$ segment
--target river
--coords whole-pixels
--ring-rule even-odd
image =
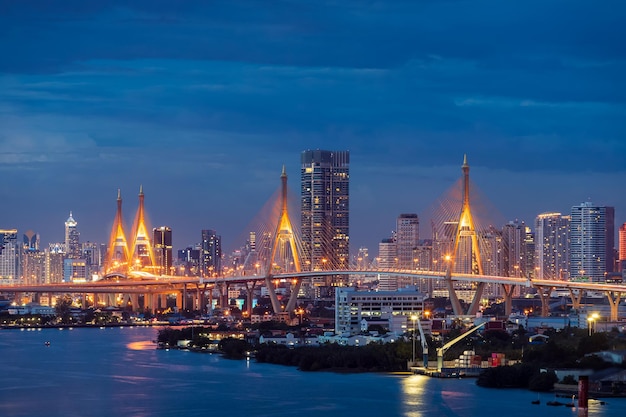
[[[174,350],[156,350],[152,340],[156,339],[158,329],[147,327],[121,327],[117,328],[37,329],[0,329],[0,417],[107,417],[116,416],[149,417],[244,416],[248,417],[281,416],[307,417],[312,416],[445,416],[495,416],[518,417],[541,416],[576,416],[571,408],[546,406],[546,402],[554,399],[553,394],[541,394],[541,405],[531,405],[537,394],[522,390],[495,390],[478,387],[473,379],[435,379],[417,375],[308,373],[289,367],[256,363],[252,360],[226,360],[215,354],[205,354]],[[626,399],[606,399],[605,405],[590,401],[589,416],[626,416]]]

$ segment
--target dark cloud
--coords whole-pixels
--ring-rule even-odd
[[[45,230],[40,201],[53,201],[62,220],[72,204],[95,219],[109,214],[88,208],[92,200],[104,208],[119,186],[132,192],[141,182],[155,194],[152,216],[160,222],[176,222],[187,243],[201,227],[233,228],[254,213],[275,190],[282,163],[288,167],[292,189],[297,190],[299,152],[310,148],[349,149],[352,153],[354,226],[352,239],[356,246],[385,237],[399,212],[422,210],[457,179],[463,153],[468,153],[479,178],[500,198],[512,183],[516,198],[507,197],[507,216],[530,218],[556,204],[548,191],[571,176],[590,190],[560,185],[565,208],[597,192],[601,201],[618,205],[614,197],[618,177],[624,174],[626,115],[626,53],[624,49],[626,6],[620,1],[415,1],[372,2],[350,1],[132,1],[89,2],[70,0],[62,2],[34,1],[0,2],[0,172],[19,176],[29,211],[3,214],[12,225]],[[364,227],[372,216],[385,216],[378,229]],[[4,199],[16,190],[6,181],[0,190]],[[193,213],[180,220],[171,217],[183,207]],[[27,224],[37,215],[43,219],[39,226]],[[92,225],[91,240],[103,233]],[[525,191],[522,178],[534,178]],[[603,184],[592,185],[595,174]]]

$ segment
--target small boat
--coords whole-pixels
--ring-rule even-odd
[[[536,400],[531,401],[531,404],[540,404],[540,400],[538,399]]]
[[[553,406],[560,406],[564,405],[564,403],[557,401],[550,401],[546,402],[546,405]]]
[[[47,341],[43,344],[45,344],[45,346],[50,346],[50,341]]]

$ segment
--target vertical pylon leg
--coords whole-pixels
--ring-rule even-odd
[[[476,315],[477,312],[479,307],[483,292],[485,284],[484,282],[478,282],[477,285],[475,294],[471,304],[468,311],[468,315]]]
[[[448,270],[445,280],[446,285],[449,293],[449,297],[451,302],[454,314],[458,316],[464,315],[464,312],[454,288],[454,284],[451,278],[451,272],[452,271]]]
[[[276,314],[281,312],[281,306],[275,291],[275,288],[272,281],[269,276],[265,276],[265,282],[268,293],[270,297],[271,302],[273,311]]]
[[[300,290],[302,279],[300,278],[296,280],[296,281],[293,285],[286,309],[289,313],[293,312],[295,309],[295,307],[299,290]]]
[[[508,318],[511,315],[512,311],[512,295],[515,288],[513,284],[500,284],[503,291],[505,302],[505,314]]]
[[[253,308],[252,305],[254,289],[256,285],[256,281],[250,281],[252,282],[247,282],[245,283],[246,291],[246,310],[249,318],[251,317]]]

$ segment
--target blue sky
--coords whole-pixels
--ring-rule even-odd
[[[595,1],[325,1],[126,1],[88,2],[76,0],[59,1],[0,1],[0,227],[40,232],[43,243],[63,240],[63,223],[71,209],[80,226],[81,240],[106,241],[114,217],[117,189],[121,187],[127,221],[132,223],[139,187],[143,183],[151,225],[170,225],[174,231],[174,245],[178,248],[198,242],[201,228],[213,228],[223,235],[225,249],[238,247],[247,226],[277,189],[283,163],[286,167],[292,195],[299,196],[299,153],[307,149],[351,150],[351,247],[368,246],[375,254],[377,242],[389,235],[399,213],[414,212],[422,215],[458,180],[464,153],[468,155],[473,182],[493,209],[494,221],[523,220],[531,224],[538,213],[549,211],[569,212],[571,206],[587,200],[616,207],[616,223],[626,222],[626,135],[626,3],[617,0]]]

